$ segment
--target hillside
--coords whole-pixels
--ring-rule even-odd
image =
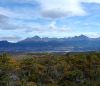
[[[61,55],[60,54],[36,53],[30,53],[22,55],[18,55],[18,54],[14,56],[6,54],[1,54],[0,57],[0,86],[100,86],[100,53],[98,52],[91,52],[89,53],[69,53]],[[19,56],[19,58],[15,58],[15,56]]]
[[[12,43],[5,41],[0,41],[0,51],[4,51],[15,52],[74,52],[89,51],[100,51],[100,38],[88,38],[87,36],[81,35],[79,36],[72,37],[66,38],[47,38],[49,37],[42,38],[38,37],[40,36],[35,36],[31,38],[27,38],[24,40],[20,41],[16,43]]]

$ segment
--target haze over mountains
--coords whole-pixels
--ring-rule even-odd
[[[49,37],[40,38],[39,36],[35,36],[31,38],[27,38],[24,40],[20,41],[16,43],[12,43],[7,41],[0,41],[0,51],[3,52],[1,51],[16,52],[74,52],[89,51],[99,51],[100,49],[100,38],[90,38],[84,35],[82,35],[78,36],[65,38],[47,38]]]

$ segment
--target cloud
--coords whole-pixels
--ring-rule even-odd
[[[0,0],[0,3],[5,4],[10,3],[23,4],[35,4],[36,2],[36,0]]]
[[[52,19],[64,17],[69,16],[82,16],[86,15],[86,12],[81,5],[82,4],[78,1],[80,0],[62,0],[64,1],[58,0],[19,0],[21,1],[15,0],[3,0],[5,1],[0,1],[0,2],[9,3],[14,3],[19,4],[17,3],[24,4],[24,3],[28,5],[31,3],[32,4],[30,8],[30,6],[26,7],[21,6],[20,8],[18,7],[14,7],[13,9],[9,8],[6,8],[0,7],[0,14],[2,14],[10,17],[11,18],[26,19],[31,19],[35,17],[39,17],[39,15],[46,18],[52,18]],[[28,9],[28,13],[27,11]]]
[[[46,26],[46,27],[52,31],[61,32],[71,32],[71,28],[68,27],[64,25],[58,26],[55,21],[52,21],[51,23]]]
[[[78,32],[74,33],[74,36],[77,36],[82,35],[82,34],[91,38],[96,38],[100,37],[100,36],[99,32],[94,32],[90,31],[92,32]]]
[[[46,18],[52,18],[52,19],[65,17],[68,16],[84,16],[89,13],[84,9],[84,8],[82,4],[83,3],[100,3],[100,0],[62,0],[64,1],[60,0],[19,0],[21,1],[17,0],[1,0],[0,3],[3,3],[1,4],[6,3],[4,4],[10,3],[14,3],[18,5],[18,4],[22,4],[22,6],[20,7],[15,7],[12,9],[11,9],[0,7],[0,14],[2,14],[8,16],[12,18],[25,19],[31,19],[35,17],[39,17],[39,15]],[[23,6],[23,4],[27,4],[28,6],[27,7]],[[32,4],[31,7],[29,5]],[[28,9],[28,13],[27,11]]]
[[[100,4],[100,0],[80,0],[81,2],[88,3],[95,3]]]
[[[17,24],[17,22],[12,22],[14,21],[10,20],[11,19],[7,16],[0,14],[0,29],[3,30],[16,30],[27,29],[31,28],[30,25],[22,24],[23,23],[18,24],[20,23]]]
[[[84,19],[85,21],[85,18],[87,23],[89,19],[90,20],[92,20],[92,17],[91,19],[89,18],[90,16],[88,18],[83,16],[87,15],[90,11],[83,9],[86,7],[84,7],[85,5],[81,3],[85,3],[92,4],[90,3],[100,4],[100,0],[0,0],[0,29],[2,30],[3,34],[7,35],[6,34],[4,31],[8,32],[12,34],[17,34],[23,37],[24,39],[24,36],[28,36],[30,34],[39,34],[43,33],[45,36],[45,33],[50,34],[57,34],[61,36],[61,34],[75,34],[74,30],[75,31],[81,30],[78,27],[78,26],[74,26],[75,24],[72,25],[71,23],[73,22],[74,23],[78,20],[80,20],[80,24],[79,26],[80,26],[84,23],[85,25]],[[58,24],[59,20],[61,23],[63,21],[63,24],[61,25]],[[78,28],[73,30],[72,29],[73,27]],[[76,16],[82,16],[81,19],[79,19],[81,18]],[[86,24],[86,26],[91,26],[87,24]],[[92,14],[94,15],[93,11]],[[58,21],[54,20],[57,19]],[[49,17],[50,19],[50,20],[48,19]],[[91,24],[91,25],[95,26],[92,24]],[[80,28],[83,29],[83,28],[84,27]],[[91,8],[86,8],[89,9]],[[94,10],[96,11],[95,8]],[[96,17],[98,18],[97,15]],[[93,21],[89,21],[91,22]],[[87,34],[89,34],[88,32]],[[72,17],[69,17],[70,16]],[[96,21],[97,23],[97,20]],[[19,33],[16,33],[17,32]],[[21,34],[23,35],[20,35]]]
[[[0,40],[7,40],[11,42],[15,42],[16,41],[21,40],[21,37],[13,36],[8,36],[6,37],[5,35],[4,37],[0,37]]]
[[[0,24],[1,24],[7,21],[8,19],[8,17],[4,15],[0,14]]]
[[[100,36],[99,32],[89,32],[85,33],[85,35],[91,38],[96,38],[100,37]]]
[[[16,27],[14,25],[9,23],[9,17],[8,17],[4,15],[0,14],[0,29],[5,30],[12,30]]]
[[[73,15],[76,16],[81,16],[86,14],[86,13],[83,9],[81,5],[78,0],[62,0],[64,1],[60,0],[42,0],[40,1],[41,5],[41,8],[42,16],[46,17],[55,18],[63,17],[72,15],[73,17]]]
[[[18,7],[14,7],[13,9],[8,8],[0,7],[0,14],[2,14],[10,17],[11,18],[26,19],[31,19],[42,16],[42,17],[46,18],[57,19],[55,18],[60,18],[68,16],[84,16],[89,13],[84,9],[84,8],[82,4],[83,3],[100,3],[100,0],[62,0],[64,1],[58,0],[19,0],[21,1],[15,0],[3,0],[3,1],[1,0],[0,2],[9,3],[13,3],[17,4],[19,3],[23,5],[24,4],[28,4],[26,5],[32,4],[30,8],[30,6],[25,7],[25,6]],[[27,11],[28,9],[28,13]]]
[[[27,29],[26,28],[25,33],[36,33],[34,32],[41,33],[49,33],[47,32],[52,33],[67,33],[72,31],[71,28],[68,27],[64,25],[58,26],[55,21],[53,21],[48,24],[43,25],[41,24],[34,25],[29,28],[31,29]]]
[[[8,24],[9,17],[8,17],[4,15],[0,14],[0,29],[4,29],[8,28],[9,25]]]
[[[43,17],[55,19],[56,18],[60,18],[68,16],[84,16],[88,14],[89,13],[85,10],[83,5],[82,4],[82,3],[86,3],[90,4],[93,3],[100,4],[100,0],[62,0],[64,1],[60,0],[37,0],[40,4],[41,10],[41,14]]]
[[[23,23],[12,22],[12,20],[10,23],[9,17],[2,15],[0,15],[1,20],[0,21],[0,29],[3,31],[8,31],[8,30],[13,32],[14,31],[21,32],[22,33],[26,32],[24,33],[38,32],[39,33],[43,33],[52,32],[50,33],[54,32],[58,33],[59,32],[69,32],[72,30],[70,28],[65,26],[65,25],[58,26],[56,23],[56,21],[53,21],[48,24],[43,25],[39,23],[34,23],[28,24],[30,23],[25,23],[21,24]]]
[[[4,7],[0,7],[0,14],[3,15],[8,16],[6,17],[11,17],[12,15],[12,18],[14,14],[11,10]]]
[[[16,8],[11,7],[14,9],[4,7],[0,7],[0,14],[3,15],[4,15],[12,19],[26,20],[33,20],[37,18],[38,16],[39,18],[39,14],[38,11],[34,10],[32,9],[34,8],[26,7],[14,7]],[[28,9],[28,13],[27,11]]]
[[[80,0],[62,0],[64,1],[58,0],[39,0],[41,8],[41,13],[43,17],[56,18],[70,16],[81,16],[86,15],[86,13],[82,7],[80,2],[78,1]]]

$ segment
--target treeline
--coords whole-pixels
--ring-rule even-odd
[[[14,58],[11,56],[5,53],[0,55],[0,86],[100,86],[100,53],[92,52],[90,53],[68,53],[64,55],[60,55],[48,54],[43,55],[42,57],[38,55],[38,57],[35,57],[31,55],[29,55],[24,58],[18,59]]]

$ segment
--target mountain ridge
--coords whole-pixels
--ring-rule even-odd
[[[49,52],[55,51],[55,52],[57,51],[66,52],[64,51],[69,52],[73,52],[88,51],[100,51],[100,38],[90,38],[84,35],[79,35],[81,36],[77,36],[65,38],[50,38],[46,37],[42,38],[38,36],[30,37],[32,38],[27,38],[16,43],[12,43],[7,41],[0,41],[0,51],[17,52],[47,52],[51,51]]]
[[[86,39],[92,39],[84,35],[79,35],[81,36],[68,37],[64,37],[60,38],[52,37],[53,38],[46,37],[40,38],[42,37],[36,36],[28,38],[25,39],[20,41],[20,42],[27,41],[48,41],[46,40],[51,41],[54,40],[52,41],[56,40],[58,40],[62,39],[60,40],[65,39],[81,39],[79,40]]]

